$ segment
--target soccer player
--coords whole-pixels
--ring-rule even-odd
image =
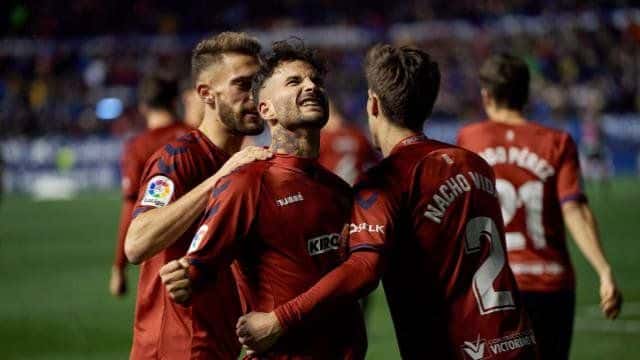
[[[378,156],[360,129],[347,121],[332,102],[330,105],[330,113],[328,122],[321,132],[319,163],[339,176],[352,186],[358,178],[366,170],[378,162]]]
[[[313,284],[340,262],[340,233],[350,212],[352,197],[349,185],[317,163],[321,128],[327,122],[328,106],[323,84],[324,66],[312,51],[299,42],[291,40],[274,43],[272,51],[264,60],[253,84],[253,92],[260,114],[270,126],[272,137],[271,147],[274,159],[250,163],[220,181],[220,185],[213,191],[200,226],[185,258],[167,265],[160,271],[167,289],[177,301],[187,301],[189,288],[193,289],[192,306],[194,332],[192,356],[197,359],[207,359],[209,355],[200,350],[200,343],[206,340],[208,328],[219,325],[206,323],[200,315],[210,311],[210,300],[202,295],[220,269],[225,268],[235,259],[234,272],[237,279],[244,310],[269,311],[293,298]],[[366,351],[366,335],[361,311],[355,299],[332,308],[320,317],[313,318],[281,338],[265,356],[270,359],[363,359]],[[189,269],[176,273],[177,268]]]
[[[543,359],[568,359],[571,340],[575,302],[575,278],[565,240],[565,223],[569,229],[578,246],[600,277],[601,309],[607,318],[615,318],[620,310],[621,296],[609,264],[602,250],[595,219],[587,202],[582,183],[576,145],[568,133],[529,122],[523,113],[529,92],[529,72],[525,61],[507,54],[490,57],[480,68],[481,95],[489,121],[469,125],[460,130],[458,144],[479,154],[493,167],[506,230],[506,241],[509,261],[520,289],[525,307],[528,310]]]
[[[112,268],[109,286],[111,294],[115,296],[121,296],[127,292],[127,282],[125,270],[127,263],[124,251],[124,242],[126,233],[131,220],[131,216],[139,190],[140,180],[146,162],[153,153],[164,144],[185,134],[191,129],[187,126],[176,120],[175,111],[177,96],[177,85],[175,81],[169,80],[156,76],[152,76],[143,80],[138,93],[139,101],[139,111],[145,117],[148,130],[128,141],[124,146],[121,158],[121,181],[123,200],[115,252],[115,257]]]
[[[174,304],[163,289],[158,273],[162,265],[185,254],[197,225],[197,219],[202,216],[209,196],[219,177],[227,173],[241,160],[235,157],[228,161],[230,155],[238,151],[244,136],[262,132],[264,123],[257,113],[250,91],[252,80],[258,68],[258,55],[261,47],[256,40],[242,33],[225,32],[200,42],[192,53],[192,71],[198,96],[205,103],[204,118],[199,128],[166,145],[154,153],[147,163],[142,179],[142,184],[125,243],[126,256],[134,264],[142,263],[138,288],[131,359],[188,359],[191,342],[191,309]],[[206,294],[208,301],[208,315],[215,319],[219,326],[212,330],[212,336],[205,344],[213,359],[233,359],[239,354],[240,346],[234,336],[234,325],[240,313],[240,304],[230,267],[220,267],[215,275],[216,281]]]
[[[378,45],[368,51],[364,67],[369,88],[367,110],[374,145],[380,147],[385,158],[381,163],[369,170],[355,188],[356,192],[349,238],[350,255],[347,260],[298,297],[277,307],[270,313],[253,313],[243,316],[237,324],[241,342],[256,352],[263,351],[280,336],[286,336],[296,327],[341,301],[362,295],[374,287],[381,275],[401,354],[404,359],[532,359],[536,357],[535,340],[520,302],[515,281],[505,257],[502,221],[492,170],[486,162],[472,152],[426,138],[422,133],[425,118],[430,114],[439,89],[440,74],[437,65],[426,52],[415,48]]]

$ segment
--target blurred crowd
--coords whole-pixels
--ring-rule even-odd
[[[329,90],[337,103],[351,119],[363,120],[365,85],[360,64],[367,46],[379,40],[418,44],[426,48],[440,64],[444,78],[433,117],[460,120],[475,120],[482,117],[477,76],[478,65],[490,54],[497,51],[509,51],[524,57],[534,72],[529,115],[537,119],[595,118],[601,113],[640,113],[640,17],[637,10],[629,9],[629,16],[610,16],[613,10],[626,15],[623,1],[602,2],[548,1],[414,1],[391,12],[381,1],[370,1],[353,11],[355,2],[289,0],[272,4],[243,1],[218,1],[212,9],[208,3],[194,1],[178,10],[169,1],[100,2],[75,0],[64,6],[52,1],[24,2],[18,5],[1,5],[8,15],[2,26],[7,36],[0,43],[0,136],[26,135],[31,136],[54,133],[77,135],[89,134],[122,135],[139,130],[144,125],[136,107],[136,89],[141,79],[148,74],[158,72],[181,79],[184,88],[188,88],[190,50],[209,29],[261,29],[255,33],[273,31],[283,34],[290,28],[322,25],[334,31],[357,28],[370,35],[355,45],[346,46],[325,40],[321,47],[330,64]],[[548,28],[527,30],[506,21],[512,16],[543,16],[556,22]],[[100,120],[95,107],[104,98],[115,98],[122,102],[123,111],[111,121]],[[590,14],[577,26],[562,23],[565,11],[570,10],[574,18],[583,12]],[[396,24],[434,24],[447,24],[442,27],[425,26],[403,27]]]

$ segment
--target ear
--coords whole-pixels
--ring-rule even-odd
[[[276,116],[273,104],[270,100],[266,100],[264,101],[260,101],[260,102],[257,107],[258,111],[261,117],[265,120],[270,120],[275,119]]]
[[[369,109],[368,110],[371,116],[378,117],[380,113],[379,99],[377,95],[373,91],[369,89],[368,92],[368,105]]]
[[[494,101],[493,98],[487,89],[483,88],[481,88],[481,96],[483,104],[486,107],[493,105]]]
[[[215,97],[212,90],[208,84],[202,83],[198,83],[196,87],[196,91],[201,101],[214,107],[215,107]]]

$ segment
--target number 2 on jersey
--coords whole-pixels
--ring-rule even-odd
[[[488,241],[490,245],[490,250],[489,255],[475,273],[473,279],[473,291],[482,315],[498,311],[510,310],[515,308],[513,297],[510,291],[496,291],[493,287],[493,283],[505,266],[505,253],[500,240],[500,235],[495,223],[490,217],[477,217],[470,220],[467,224],[465,230],[465,254],[472,254],[480,251],[482,246],[482,241]]]
[[[542,221],[543,203],[543,183],[540,181],[529,181],[523,184],[516,190],[513,184],[506,180],[502,179],[496,179],[496,188],[499,195],[503,218],[505,227],[511,222],[517,211],[523,205],[526,217],[526,225],[527,233],[531,239],[535,249],[541,249],[546,247],[546,240]],[[523,234],[519,232],[507,232],[506,237],[507,248],[509,251],[516,250],[523,250],[526,246],[526,240]]]

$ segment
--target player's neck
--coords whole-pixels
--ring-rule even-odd
[[[155,129],[168,126],[174,122],[174,116],[170,112],[163,110],[150,110],[147,114],[146,118],[147,128],[150,129]]]
[[[323,129],[329,131],[336,130],[344,126],[344,123],[342,119],[338,116],[330,116],[328,121],[326,125],[325,125]]]
[[[232,133],[222,122],[216,119],[210,118],[208,118],[206,114],[198,129],[217,147],[231,155],[239,151],[245,136]]]
[[[512,125],[517,125],[524,124],[526,121],[521,112],[515,110],[507,109],[501,108],[503,109],[496,109],[488,112],[489,117],[491,121]]]
[[[301,128],[294,131],[288,130],[278,124],[271,128],[272,141],[270,147],[271,151],[275,154],[285,154],[308,158],[317,158],[319,153],[320,133],[320,129],[314,128]]]
[[[380,129],[383,131],[378,131],[378,135],[377,138],[379,145],[384,157],[389,156],[394,147],[403,140],[411,136],[418,135],[419,133],[409,129],[397,126],[389,121],[386,121],[383,129]]]

